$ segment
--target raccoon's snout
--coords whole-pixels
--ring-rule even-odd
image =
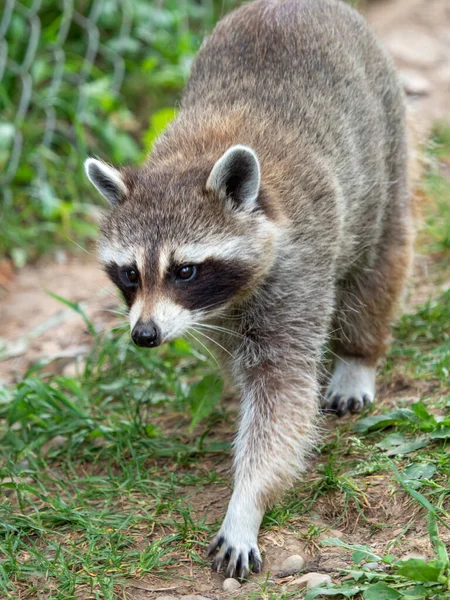
[[[137,346],[144,347],[155,347],[161,344],[161,334],[160,330],[155,323],[151,321],[145,324],[139,321],[133,328],[131,336],[133,341]]]

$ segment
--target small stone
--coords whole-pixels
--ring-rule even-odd
[[[281,570],[285,576],[289,574],[293,574],[299,572],[303,567],[305,563],[304,559],[299,555],[292,555],[286,559],[285,559],[281,566]]]
[[[241,587],[241,584],[236,579],[232,578],[228,578],[224,580],[223,585],[223,590],[226,592],[233,592],[237,590]]]
[[[210,600],[212,599],[199,595],[185,595],[181,597],[180,600]]]
[[[406,94],[413,96],[424,96],[429,94],[431,90],[431,84],[429,80],[422,76],[419,72],[412,70],[401,70],[400,73],[400,77]]]
[[[179,599],[175,596],[167,595],[163,595],[165,596],[159,596],[158,595],[157,600],[177,600]]]
[[[365,564],[364,563],[364,568],[370,570],[377,570],[379,567],[379,563],[377,562],[369,562]]]
[[[295,585],[300,588],[304,588],[311,589],[320,585],[331,583],[331,578],[329,575],[325,574],[311,572],[306,574],[299,578],[291,582],[289,585]]]

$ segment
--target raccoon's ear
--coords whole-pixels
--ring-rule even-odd
[[[118,170],[100,160],[92,158],[88,158],[84,164],[87,176],[91,182],[96,188],[106,199],[113,206],[118,204],[123,201],[127,193],[127,189]]]
[[[241,145],[235,145],[228,149],[215,164],[211,171],[206,184],[207,189],[223,194],[232,201],[235,208],[240,208],[246,210],[252,209],[256,204],[259,192],[261,178],[259,161],[255,152],[249,147]]]

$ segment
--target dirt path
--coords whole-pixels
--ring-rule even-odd
[[[0,383],[11,383],[21,378],[28,368],[38,360],[48,362],[46,369],[54,373],[69,372],[73,368],[77,358],[85,354],[89,349],[92,339],[82,318],[73,310],[50,296],[48,292],[52,292],[74,303],[79,303],[98,331],[108,327],[115,317],[109,310],[117,309],[119,302],[116,292],[93,257],[88,260],[79,256],[58,264],[45,262],[25,268],[10,278],[9,282],[0,287]]]
[[[102,311],[117,308],[117,302],[111,294],[115,292],[93,258],[73,258],[62,264],[44,262],[40,265],[27,267],[2,286],[0,280],[0,382],[9,383],[19,378],[37,360],[50,361],[48,368],[59,373],[88,349],[89,340],[83,320],[75,313],[49,296],[45,290],[49,290],[73,302],[81,302],[94,325],[100,330],[111,322],[111,314]],[[450,3],[446,0],[379,0],[366,4],[366,16],[391,52],[403,78],[413,116],[415,131],[424,137],[435,119],[450,119]]]

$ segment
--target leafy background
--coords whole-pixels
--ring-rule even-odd
[[[173,116],[175,105],[187,76],[192,59],[205,33],[210,30],[219,16],[236,4],[233,0],[190,1],[88,0],[57,2],[51,0],[19,2],[8,0],[0,19],[0,31],[3,35],[0,69],[3,73],[0,86],[0,158],[1,186],[0,255],[8,255],[18,267],[57,244],[67,244],[69,237],[81,244],[95,236],[96,198],[84,175],[82,159],[88,155],[97,155],[114,163],[140,163],[156,135]]]

